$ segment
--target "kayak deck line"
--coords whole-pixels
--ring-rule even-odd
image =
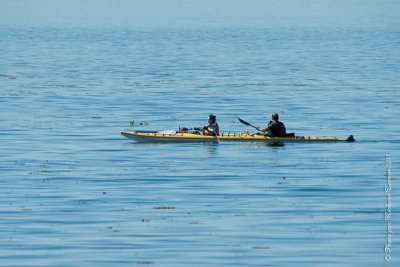
[[[334,137],[320,136],[307,136],[285,137],[272,137],[260,134],[242,133],[223,133],[218,136],[211,136],[194,133],[187,133],[168,131],[122,131],[120,134],[129,139],[139,142],[214,142],[225,141],[248,142],[319,142],[354,142],[355,140],[351,134],[348,138],[343,139]]]

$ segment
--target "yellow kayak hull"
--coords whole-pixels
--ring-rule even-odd
[[[224,133],[218,136],[210,136],[191,133],[176,133],[167,131],[163,132],[122,131],[121,134],[127,138],[139,142],[219,142],[223,141],[250,142],[265,142],[274,143],[297,142],[351,142],[355,141],[352,135],[345,139],[333,137],[317,137],[307,136],[285,137],[271,137],[260,134],[240,133]]]

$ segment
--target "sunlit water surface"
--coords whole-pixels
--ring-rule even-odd
[[[395,228],[390,261],[385,262],[384,246],[387,242],[387,221],[384,217],[388,200],[384,190],[389,170],[393,178],[390,193],[394,202],[399,200],[399,174],[400,36],[398,27],[360,24],[336,27],[332,25],[287,27],[279,24],[213,27],[209,24],[177,27],[98,27],[4,26],[0,28],[0,139],[1,147],[0,170],[0,266],[131,266],[140,265],[163,266],[394,266],[400,264],[398,207],[394,204],[391,222]],[[236,120],[237,115],[257,126],[265,126],[272,112],[279,112],[289,131],[301,135],[346,137],[353,133],[357,143],[288,144],[278,147],[249,143],[173,144],[139,144],[126,139],[119,134],[122,129],[169,130],[205,125],[209,113],[216,113],[222,132],[253,131]]]

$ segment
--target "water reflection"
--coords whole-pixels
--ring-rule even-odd
[[[218,156],[219,154],[219,148],[220,144],[218,143],[205,143],[203,146],[203,148],[206,154],[210,156]]]

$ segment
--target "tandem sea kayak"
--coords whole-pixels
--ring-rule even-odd
[[[318,137],[309,136],[273,137],[261,134],[241,133],[224,133],[218,136],[211,136],[195,133],[176,131],[122,131],[121,134],[127,138],[139,142],[164,142],[168,143],[173,142],[221,142],[219,141],[228,142],[258,142],[275,143],[298,142],[354,142],[355,140],[351,134],[348,138],[324,137],[326,136]]]

